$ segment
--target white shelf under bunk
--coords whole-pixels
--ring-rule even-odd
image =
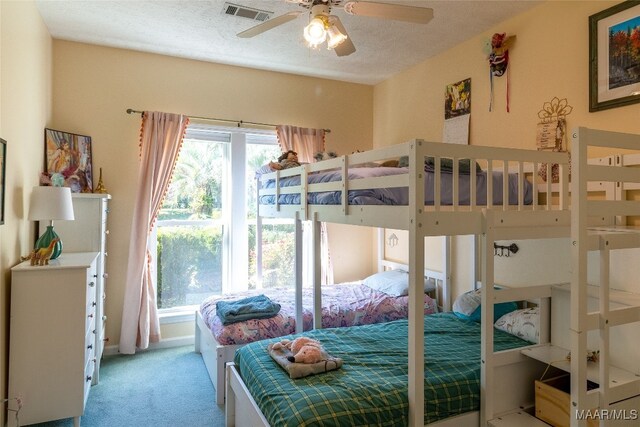
[[[609,302],[631,307],[640,307],[640,294],[616,289],[610,289],[609,294]],[[599,291],[600,287],[596,285],[587,285],[587,295],[592,298],[599,298]],[[564,284],[557,284],[552,286],[553,288],[567,292],[571,291],[569,282]]]
[[[566,358],[570,354],[570,350],[549,344],[545,344],[537,347],[532,347],[524,349],[520,352],[524,355],[567,372],[571,372],[570,360]],[[638,376],[628,371],[613,366],[609,366],[609,371],[610,387],[614,387],[638,381]],[[587,364],[587,379],[597,384],[599,383],[599,363],[590,361]]]

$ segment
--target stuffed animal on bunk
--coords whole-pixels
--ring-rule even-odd
[[[281,155],[277,160],[277,162],[270,162],[269,165],[272,170],[281,170],[300,166],[301,165],[298,160],[297,154],[298,153],[292,150],[288,150]]]
[[[37,248],[32,251],[29,255],[25,257],[21,257],[21,261],[30,260],[30,266],[38,265],[42,266],[44,265],[48,265],[50,260],[53,253],[54,248],[55,244],[59,241],[59,238],[54,238],[47,247],[43,248]]]
[[[298,363],[313,364],[324,360],[323,349],[321,343],[314,339],[306,337],[299,337],[293,340],[284,339],[279,342],[274,344],[272,348],[275,350],[288,349],[292,354],[286,358],[291,362]]]
[[[325,151],[321,152],[314,153],[314,157],[315,161],[329,160],[329,159],[337,157],[337,153],[333,151]]]

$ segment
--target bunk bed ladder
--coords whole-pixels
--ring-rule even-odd
[[[610,251],[615,249],[640,248],[640,240],[637,233],[631,233],[620,228],[601,229],[597,238],[597,247],[589,246],[587,226],[592,217],[607,224],[616,224],[627,216],[640,216],[640,203],[627,201],[623,190],[627,182],[636,187],[640,182],[640,169],[621,167],[623,163],[616,155],[614,161],[605,162],[587,162],[587,150],[589,146],[631,150],[638,150],[640,146],[640,136],[579,128],[572,133],[572,221],[571,230],[573,271],[571,282],[571,317],[570,326],[571,348],[571,396],[570,427],[582,427],[587,425],[586,417],[580,415],[595,409],[608,411],[612,403],[639,396],[640,378],[622,384],[612,381],[610,342],[610,327],[640,321],[640,306],[611,310],[610,305]],[[599,306],[596,312],[588,312],[587,273],[588,252],[591,248],[599,251]],[[599,346],[598,392],[588,392],[587,387],[587,334],[589,330],[597,330],[599,334],[598,342]],[[602,181],[615,185],[614,196],[609,200],[587,200],[588,183]],[[605,218],[611,212],[622,215],[618,220]],[[611,196],[611,185],[603,185],[603,189]]]

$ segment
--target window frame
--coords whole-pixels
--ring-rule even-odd
[[[275,129],[271,130],[217,126],[208,124],[192,123],[187,128],[184,139],[195,139],[203,141],[219,142],[229,144],[226,151],[231,179],[225,181],[222,192],[223,206],[223,214],[221,218],[206,221],[222,225],[223,230],[222,267],[222,293],[233,291],[232,283],[248,283],[248,268],[249,264],[248,249],[248,227],[254,220],[248,218],[248,208],[245,194],[248,188],[247,183],[246,153],[248,144],[278,145]],[[167,324],[193,321],[193,313],[200,305],[186,305],[177,307],[158,309],[160,324]],[[157,253],[157,228],[166,221],[156,221],[149,236],[151,253]],[[158,260],[154,256],[155,262],[151,263],[151,271],[157,286],[157,272]],[[256,227],[259,227],[261,222],[256,214]],[[262,266],[258,265],[258,276],[261,276]]]

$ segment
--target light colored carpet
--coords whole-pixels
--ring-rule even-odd
[[[100,383],[91,388],[84,415],[81,419],[81,427],[185,427],[224,426],[224,407],[215,405],[215,393],[200,355],[194,352],[193,346],[178,347],[141,352],[135,355],[120,355],[104,357],[100,372]],[[40,427],[62,427],[73,426],[73,418],[33,425]]]

